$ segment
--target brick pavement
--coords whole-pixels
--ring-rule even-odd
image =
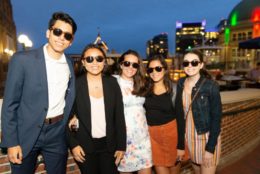
[[[233,163],[217,171],[216,174],[260,174],[260,144],[258,144],[252,151],[248,153],[244,156]]]

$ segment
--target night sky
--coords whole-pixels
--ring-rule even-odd
[[[17,31],[17,35],[22,34],[27,34],[32,41],[34,49],[46,43],[45,33],[48,26],[48,22],[53,12],[59,11],[63,11],[70,14],[76,21],[78,28],[73,45],[65,52],[70,53],[81,53],[85,45],[95,40],[98,32],[98,27],[101,34],[102,38],[107,44],[110,50],[115,49],[119,54],[131,48],[138,51],[144,58],[145,54],[146,42],[154,37],[154,36],[164,32],[168,33],[169,41],[169,50],[172,55],[174,51],[175,39],[175,27],[176,21],[185,22],[200,22],[205,19],[207,23],[206,27],[210,29],[215,27],[221,19],[227,18],[230,12],[241,0],[152,0],[54,0],[11,0],[13,8],[13,15]]]

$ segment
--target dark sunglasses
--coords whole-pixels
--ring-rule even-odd
[[[194,67],[198,66],[199,62],[200,64],[201,62],[197,60],[192,60],[191,62],[187,61],[185,61],[182,63],[183,67],[188,67],[190,63],[193,67]]]
[[[97,57],[92,56],[88,56],[83,58],[82,59],[82,60],[86,60],[87,63],[91,63],[95,60],[94,59],[98,62],[103,62],[105,58],[102,56],[95,56]]]
[[[68,41],[71,41],[73,37],[73,34],[66,32],[65,32],[58,28],[52,28],[49,30],[52,30],[54,35],[58,37],[62,35],[63,34],[64,34],[64,38]]]
[[[151,67],[147,68],[147,73],[149,74],[153,72],[155,70],[157,72],[161,72],[163,68],[164,67],[158,66],[157,66],[153,68]]]
[[[123,61],[122,64],[124,67],[129,67],[131,64],[132,68],[138,69],[136,68],[139,68],[139,64],[137,63],[135,63],[127,61]]]

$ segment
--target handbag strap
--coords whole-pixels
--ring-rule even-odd
[[[193,102],[197,95],[203,84],[206,80],[207,79],[203,79],[203,80],[200,85],[193,98],[192,99],[192,100],[188,108],[188,111],[186,113],[184,118],[186,119],[187,117]]]

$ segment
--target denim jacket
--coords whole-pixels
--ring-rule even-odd
[[[209,152],[214,153],[216,144],[217,144],[217,140],[221,130],[221,124],[222,108],[221,99],[219,91],[219,87],[215,81],[201,77],[200,78],[193,88],[192,91],[192,100],[204,78],[205,80],[200,89],[197,95],[194,100],[190,109],[190,113],[192,111],[195,127],[198,134],[203,134],[209,131],[209,139],[206,145],[205,150]],[[186,77],[179,79],[177,86],[177,94],[175,104],[176,108],[176,112],[178,132],[178,142],[177,149],[184,149],[185,126],[185,122],[183,106],[183,102],[182,93],[183,95],[184,84]]]

